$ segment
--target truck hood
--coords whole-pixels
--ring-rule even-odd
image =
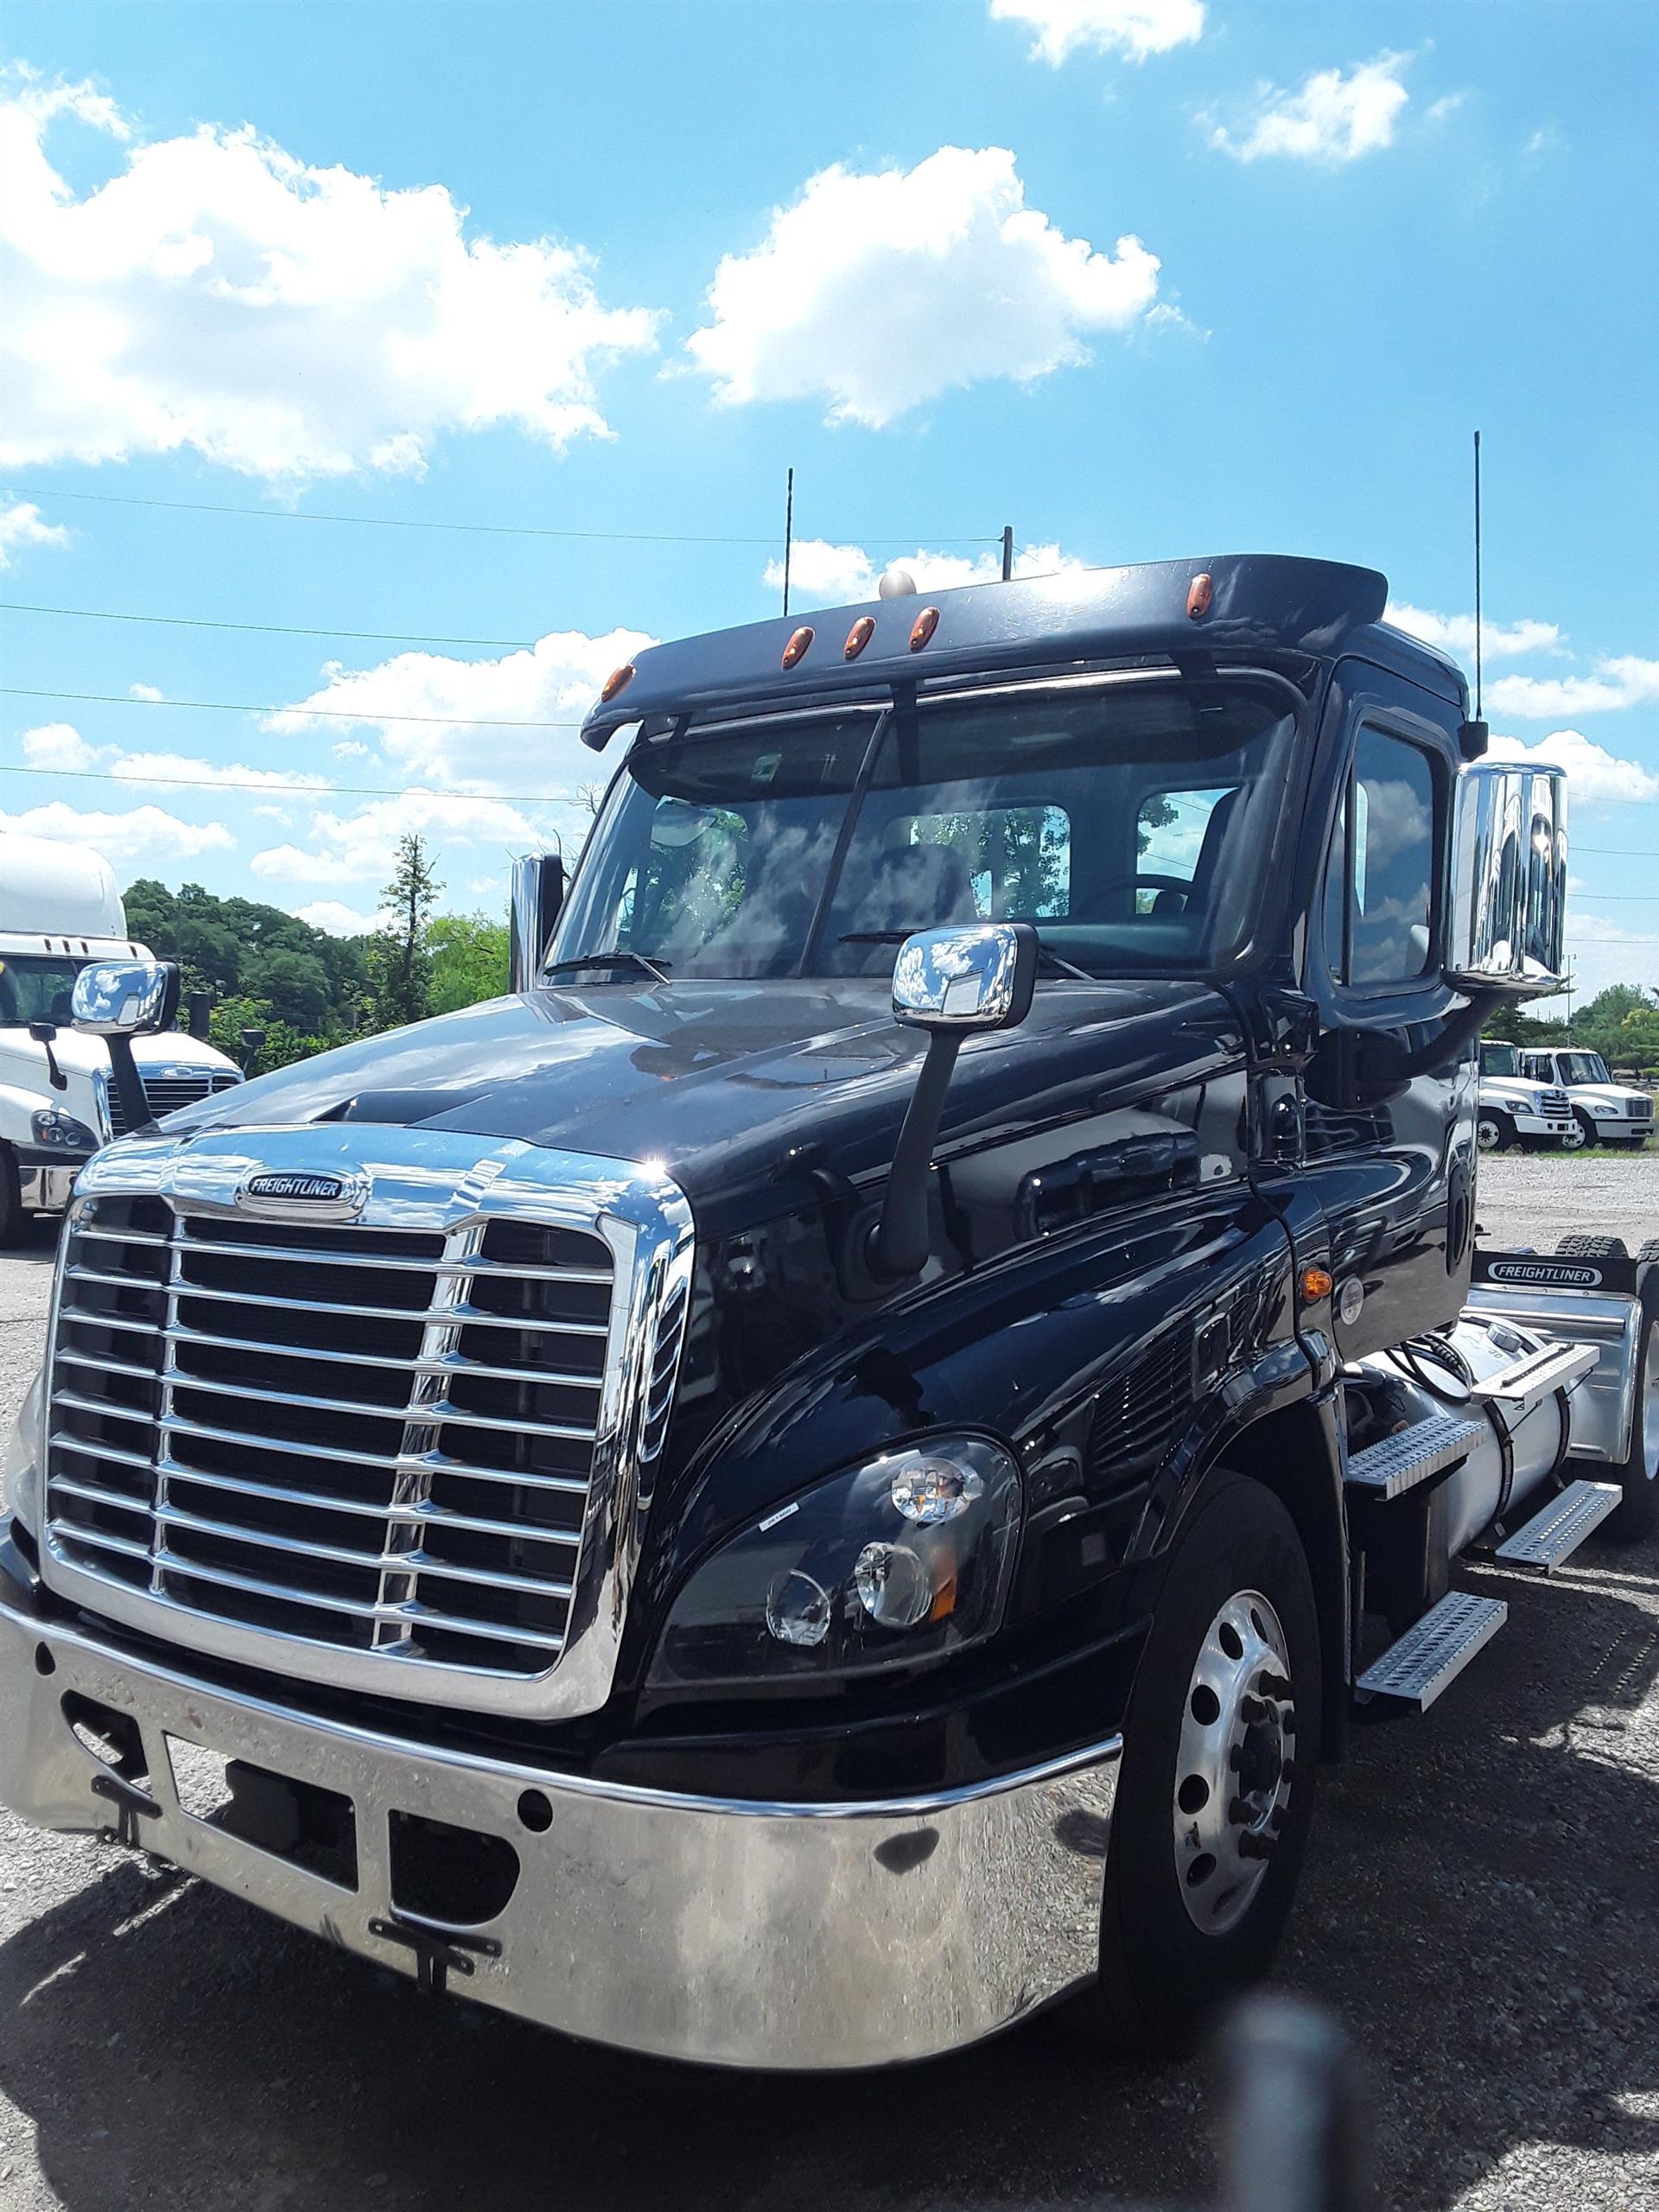
[[[1495,1103],[1510,1103],[1529,1106],[1547,1091],[1556,1090],[1557,1086],[1528,1078],[1484,1075],[1478,1079],[1481,1096]]]
[[[690,1196],[775,1182],[791,1169],[825,1166],[850,1177],[885,1168],[927,1044],[925,1034],[893,1020],[887,980],[679,981],[665,988],[626,983],[551,989],[490,1001],[397,1032],[370,1038],[260,1078],[169,1117],[168,1129],[281,1127],[346,1118],[512,1139],[579,1154],[659,1161]],[[1208,985],[1173,980],[1093,986],[1040,982],[1030,1018],[1021,1029],[966,1042],[948,1096],[940,1151],[1084,1108],[1071,1095],[1085,1083],[1087,1108],[1156,1092],[1242,1055],[1239,1026],[1230,1005]]]
[[[235,1065],[216,1048],[181,1031],[139,1037],[133,1039],[135,1058],[142,1071],[153,1071],[163,1067],[225,1069]],[[45,1089],[48,1085],[46,1048],[30,1038],[24,1027],[0,1027],[0,1079]],[[60,1068],[67,1076],[89,1077],[111,1066],[106,1040],[65,1027],[59,1030],[51,1047]]]
[[[1630,1104],[1643,1101],[1649,1095],[1632,1087],[1612,1084],[1592,1084],[1567,1085],[1568,1095],[1575,1103],[1582,1103],[1590,1107],[1602,1107],[1623,1115]]]

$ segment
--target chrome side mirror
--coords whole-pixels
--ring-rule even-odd
[[[900,946],[893,973],[892,1006],[894,1020],[937,1032],[950,1033],[1009,1028],[1022,1024],[1030,1010],[1038,960],[1039,936],[1030,924],[988,923],[943,927],[912,934]]]
[[[1445,979],[1461,993],[1518,998],[1542,995],[1558,988],[1563,976],[1563,934],[1567,857],[1565,772],[1558,768],[1483,761],[1463,768],[1458,776],[1452,823],[1451,897]]]
[[[538,976],[564,897],[565,878],[562,856],[556,853],[519,856],[512,864],[510,914],[509,958],[509,990],[517,994],[532,987]]]
[[[180,998],[180,969],[175,963],[149,960],[92,962],[79,970],[72,992],[72,1027],[80,1033],[111,1038],[163,1032],[175,1025]]]

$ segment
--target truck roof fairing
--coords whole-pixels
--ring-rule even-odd
[[[1461,695],[1461,677],[1446,658],[1381,624],[1389,589],[1382,573],[1350,564],[1272,555],[1230,555],[1069,572],[823,608],[668,642],[639,653],[632,677],[585,718],[582,741],[599,750],[618,728],[658,717],[715,712],[763,700],[769,705],[887,696],[893,683],[965,676],[1000,669],[1091,664],[1145,656],[1249,658],[1297,653],[1328,661],[1367,632],[1395,659],[1405,653],[1434,689]],[[938,623],[918,649],[912,649],[912,630],[924,607],[938,607]],[[851,629],[870,617],[874,632],[851,662],[843,656]],[[811,642],[785,667],[785,648],[808,626]],[[1208,598],[1194,582],[1208,577]]]

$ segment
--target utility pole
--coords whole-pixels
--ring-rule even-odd
[[[1012,579],[1014,549],[1014,531],[1011,524],[1004,526],[1001,535],[1001,580],[1007,582]]]
[[[792,548],[793,469],[791,466],[787,472],[786,486],[785,534],[784,561],[783,601],[782,612],[786,618],[789,612],[791,564]]]

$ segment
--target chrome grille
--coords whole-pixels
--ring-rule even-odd
[[[505,1217],[472,1217],[444,1231],[250,1220],[191,1211],[154,1195],[106,1195],[78,1206],[65,1245],[53,1356],[47,1527],[56,1556],[99,1580],[200,1616],[314,1646],[436,1669],[543,1676],[564,1649],[588,1515],[615,1286],[612,1249],[600,1234]],[[641,1379],[641,1459],[653,1457],[666,1424],[687,1292],[682,1278],[659,1315]]]
[[[244,1079],[238,1071],[226,1067],[166,1074],[155,1071],[140,1072],[150,1115],[156,1117],[235,1086]],[[107,1109],[111,1139],[127,1134],[127,1121],[118,1087],[112,1081],[107,1088]]]
[[[1627,1101],[1627,1112],[1630,1118],[1652,1120],[1654,1113],[1654,1103],[1650,1097],[1633,1098]]]
[[[1549,1089],[1541,1092],[1541,1113],[1543,1117],[1564,1119],[1570,1117],[1573,1111],[1570,1100],[1565,1090]]]

